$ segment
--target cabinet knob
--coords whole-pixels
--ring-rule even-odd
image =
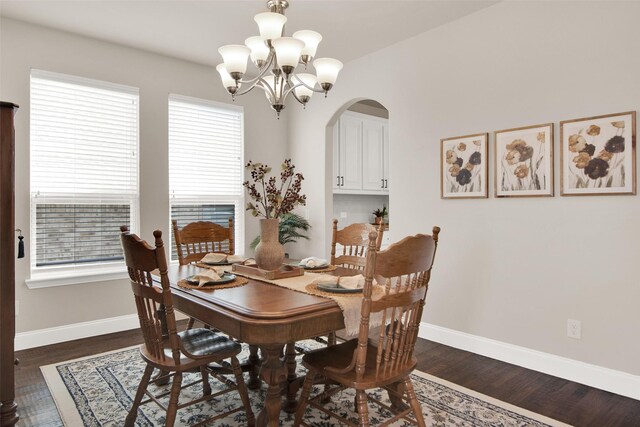
[[[385,189],[384,188],[384,181],[386,180],[382,179],[381,180],[381,188]]]
[[[341,186],[344,186],[344,178],[342,175],[341,180]]]
[[[340,176],[337,176],[337,185],[339,188],[340,184]]]
[[[14,361],[14,365],[17,366],[18,366],[20,362],[18,358],[17,357]]]

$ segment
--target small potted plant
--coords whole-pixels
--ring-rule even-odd
[[[381,209],[377,209],[373,211],[373,215],[375,216],[375,224],[380,224],[384,222],[384,219],[388,214],[386,206],[382,206],[384,207]]]

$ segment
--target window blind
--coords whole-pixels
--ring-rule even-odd
[[[30,133],[31,165],[31,186],[32,266],[39,267],[108,262],[122,258],[119,242],[119,225],[127,225],[135,231],[138,208],[138,89],[72,76],[36,70],[31,71],[31,129]]]
[[[171,218],[177,220],[180,227],[194,221],[205,220],[215,222],[227,227],[229,216],[234,219],[236,251],[241,251],[244,246],[243,202],[244,198],[243,177],[243,113],[241,108],[173,94],[169,98],[169,182],[171,213]],[[171,258],[175,259],[175,251]]]

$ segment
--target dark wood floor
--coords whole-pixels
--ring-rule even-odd
[[[624,397],[575,383],[425,340],[420,340],[417,347],[418,359],[418,369],[462,386],[575,426],[623,426],[640,427],[640,401]],[[40,366],[86,356],[137,344],[143,341],[138,330],[133,330],[26,350],[17,353],[20,363],[16,375],[17,402],[21,419],[18,425],[51,427],[62,425],[53,401],[40,371]]]

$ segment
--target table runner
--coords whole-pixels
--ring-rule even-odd
[[[311,292],[306,288],[310,284],[322,274],[306,272],[301,276],[281,279],[271,280],[247,274],[239,274],[255,280],[311,295],[332,299],[338,304],[343,312],[346,335],[352,337],[358,334],[361,316],[362,294],[345,296],[341,295],[329,295],[325,292]],[[370,327],[373,328],[381,325],[382,319],[382,313],[372,313],[370,320]],[[384,295],[384,288],[378,285],[374,285],[372,296],[373,301],[379,299]],[[238,275],[237,271],[232,273]]]

